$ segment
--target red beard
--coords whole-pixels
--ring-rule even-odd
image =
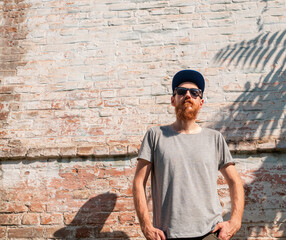
[[[199,109],[199,105],[195,104],[189,100],[187,100],[181,105],[176,105],[175,108],[176,115],[177,119],[182,120],[191,120],[196,119],[197,116],[200,108]],[[190,106],[193,108],[189,109],[189,107]]]

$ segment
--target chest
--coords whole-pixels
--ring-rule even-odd
[[[154,162],[154,167],[161,169],[161,171],[167,171],[172,173],[175,170],[180,172],[191,171],[203,171],[207,172],[211,169],[218,169],[218,160],[216,143],[213,139],[203,138],[198,138],[194,136],[188,136],[183,135],[179,137],[172,137],[168,138],[160,139],[155,146],[154,153],[155,157]]]

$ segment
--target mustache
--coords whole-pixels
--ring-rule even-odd
[[[185,104],[183,105],[187,104],[193,105],[193,102],[189,99],[185,99],[187,100],[184,100],[183,104]]]

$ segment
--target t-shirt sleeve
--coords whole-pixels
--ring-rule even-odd
[[[227,144],[224,138],[220,132],[219,139],[219,163],[218,168],[219,170],[225,166],[229,164],[234,164],[236,163],[233,159],[231,155]]]
[[[151,128],[146,132],[146,133],[143,139],[140,150],[139,151],[138,158],[136,159],[142,159],[146,160],[150,162],[153,162],[154,154],[154,138],[153,140],[154,134]]]

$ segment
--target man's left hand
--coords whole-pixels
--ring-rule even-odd
[[[232,238],[240,228],[241,227],[241,223],[237,221],[229,220],[224,222],[218,223],[212,232],[220,231],[219,232],[219,236],[217,237],[221,240],[228,240]]]

